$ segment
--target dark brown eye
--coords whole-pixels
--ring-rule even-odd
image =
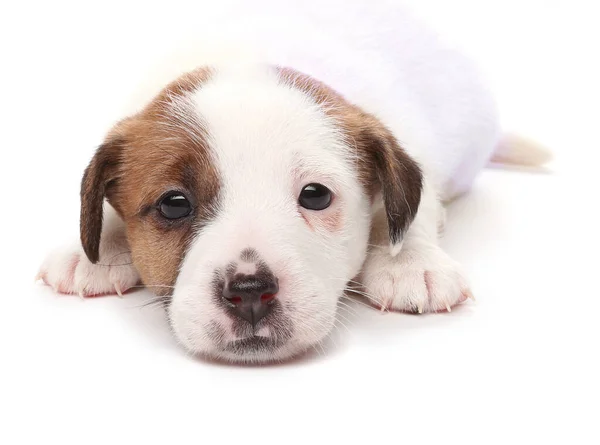
[[[328,188],[321,184],[316,183],[312,183],[303,187],[303,188],[298,199],[299,204],[306,209],[315,210],[323,210],[330,206],[332,198],[331,192]]]
[[[183,218],[191,213],[191,205],[188,199],[182,194],[178,192],[174,192],[168,194],[161,199],[159,203],[158,208],[162,216],[171,220]]]

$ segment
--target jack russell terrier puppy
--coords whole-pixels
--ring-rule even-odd
[[[538,165],[547,159],[544,151],[518,138],[502,137],[493,98],[468,58],[449,48],[403,10],[387,2],[329,1],[326,6],[310,0],[294,11],[271,0],[237,3],[233,9],[223,8],[224,15],[207,20],[187,57],[161,65],[170,81],[146,89],[140,107],[115,124],[85,170],[81,187],[80,247],[53,252],[40,269],[40,277],[58,292],[88,296],[124,292],[140,282],[163,297],[172,329],[179,342],[192,353],[238,362],[279,361],[299,354],[322,341],[334,326],[339,299],[358,282],[373,304],[392,311],[422,313],[448,310],[472,296],[460,266],[437,244],[446,202],[468,190],[477,172],[491,160]]]

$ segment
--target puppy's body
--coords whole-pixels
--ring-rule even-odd
[[[147,83],[135,112],[115,126],[89,166],[82,185],[81,249],[51,256],[42,269],[42,277],[60,291],[90,295],[124,290],[139,280],[166,295],[170,322],[179,341],[191,351],[236,361],[270,361],[293,356],[322,340],[335,321],[338,300],[354,278],[360,279],[370,299],[381,306],[395,310],[417,312],[446,310],[469,297],[469,290],[457,264],[438,246],[438,229],[444,218],[440,201],[467,190],[477,171],[488,161],[498,141],[499,131],[493,102],[470,63],[459,54],[443,47],[435,37],[391,4],[377,12],[359,2],[328,3],[328,8],[304,3],[301,11],[287,11],[268,1],[269,13],[252,16],[243,2],[223,16],[206,18],[218,31],[202,27],[200,43],[163,65],[157,88]],[[117,211],[102,224],[102,202],[105,197]]]

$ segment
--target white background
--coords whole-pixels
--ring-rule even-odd
[[[115,117],[115,110],[143,56],[196,20],[210,3],[200,0],[184,5],[179,2],[96,3],[34,2],[0,6],[0,146],[1,224],[0,237],[0,443],[352,443],[597,443],[600,398],[598,253],[599,129],[599,14],[594,1],[465,1],[413,1],[424,16],[478,59],[496,91],[506,128],[530,136],[554,150],[556,160],[548,174],[486,170],[470,194],[452,205],[444,245],[465,266],[478,300],[447,314],[419,316],[379,313],[356,304],[324,350],[288,365],[250,368],[210,364],[187,356],[172,340],[161,310],[142,306],[150,294],[140,290],[121,299],[109,297],[89,300],[56,295],[32,279],[48,249],[78,235],[78,186],[83,168]]]

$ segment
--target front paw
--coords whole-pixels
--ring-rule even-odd
[[[129,252],[107,252],[101,256],[100,261],[96,264],[91,263],[80,246],[55,251],[48,256],[40,268],[37,278],[43,280],[45,284],[50,286],[58,293],[79,295],[83,297],[89,297],[116,293],[120,295],[127,290],[139,283],[139,276],[132,262]]]
[[[394,258],[384,249],[374,251],[369,254],[363,268],[362,283],[372,301],[383,309],[404,312],[418,313],[444,311],[450,311],[451,307],[473,297],[458,264],[447,255],[442,249],[435,245],[425,245],[418,248],[405,248]]]

